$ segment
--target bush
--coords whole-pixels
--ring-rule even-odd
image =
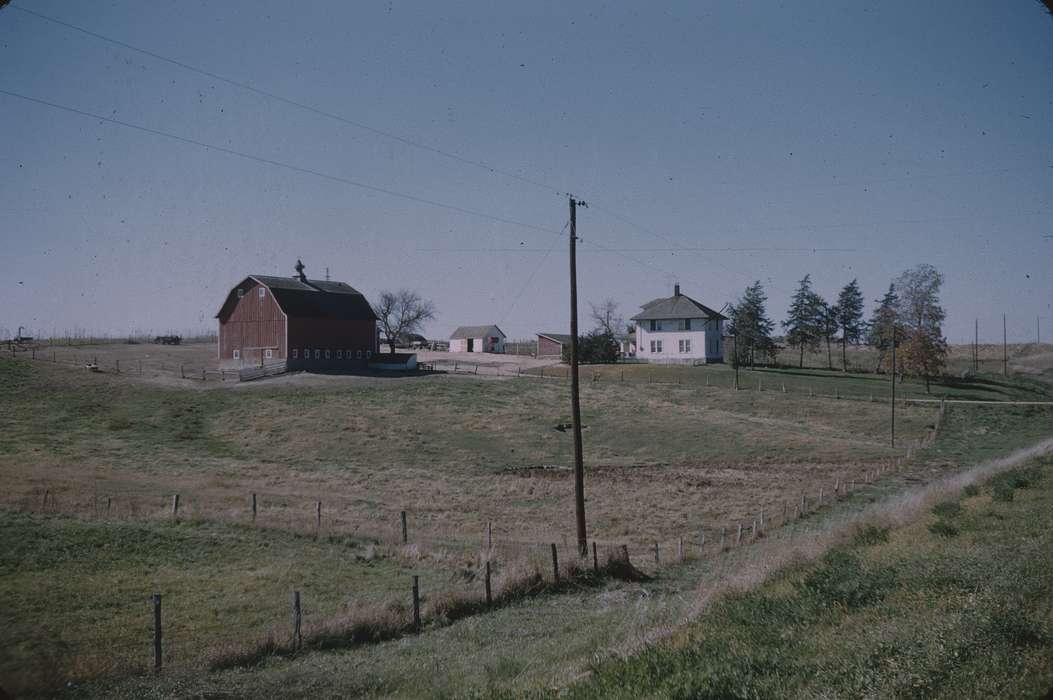
[[[888,542],[890,528],[871,525],[867,525],[858,529],[855,534],[854,539],[855,544],[861,546],[871,546]]]
[[[963,490],[963,496],[968,497],[974,497],[979,495],[980,491],[979,487],[975,484],[970,484],[965,486]]]
[[[1053,633],[1046,629],[1036,617],[1015,606],[1003,606],[992,613],[988,626],[988,632],[993,636],[999,637],[1017,646],[1042,646],[1053,645]]]
[[[1007,502],[1012,502],[1014,499],[1014,489],[1011,484],[1004,482],[999,482],[994,485],[992,497],[994,501]]]
[[[932,512],[936,515],[940,517],[950,518],[959,515],[962,509],[960,503],[956,501],[947,501],[939,503],[933,507]]]
[[[881,600],[892,589],[896,582],[896,575],[894,570],[888,568],[872,571],[866,569],[858,558],[844,550],[834,550],[823,557],[819,565],[807,575],[800,585],[805,591],[817,597],[823,602],[830,603],[848,608],[859,608]]]
[[[938,536],[950,538],[959,535],[959,530],[956,526],[943,520],[936,521],[937,522],[930,524],[928,528],[930,532]]]

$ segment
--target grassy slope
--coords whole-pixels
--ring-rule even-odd
[[[1052,457],[992,479],[983,489],[937,506],[923,521],[892,532],[872,527],[859,533],[853,544],[835,548],[814,565],[788,569],[755,591],[726,598],[671,644],[662,645],[623,661],[600,666],[592,677],[559,697],[583,698],[924,697],[1036,697],[1053,687],[1053,530],[1049,527],[1053,504]]]

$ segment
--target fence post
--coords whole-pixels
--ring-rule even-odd
[[[557,547],[555,543],[551,543],[551,553],[553,570],[553,574],[554,582],[558,585],[560,581],[558,564],[558,560]]]
[[[757,537],[757,521],[755,518],[752,522],[751,531],[751,540],[755,540]]]
[[[154,631],[153,647],[154,655],[154,672],[159,673],[162,668],[162,625],[161,594],[156,593],[152,595]]]
[[[255,523],[257,515],[257,497],[256,493],[252,493],[251,498],[251,508],[252,522]]]
[[[742,524],[740,521],[737,526],[737,531],[735,543],[736,547],[740,545],[742,533]]]
[[[413,615],[413,625],[415,630],[420,630],[421,626],[420,607],[419,580],[419,576],[415,575],[412,578],[412,593]]]
[[[704,528],[700,528],[699,535],[700,533],[700,552],[704,550],[705,544],[705,533]]]
[[[107,505],[106,507],[108,515],[110,512],[112,499],[109,495],[107,498]]]
[[[622,549],[623,559],[627,566],[630,562],[627,544],[623,544],[621,547]]]
[[[115,369],[116,373],[120,373],[120,366],[119,359],[115,359]]]
[[[322,503],[319,499],[316,503],[316,530],[320,531],[321,526],[322,514]]]
[[[203,367],[202,370],[202,381],[206,381],[206,371]]]
[[[819,487],[818,500],[818,504],[820,508],[823,504],[824,496],[824,491],[823,487]]]
[[[660,564],[659,546],[658,542],[654,542],[654,558],[656,566]]]
[[[179,499],[179,494],[175,494],[172,496],[171,509],[171,513],[174,520],[178,517]]]
[[[599,570],[598,562],[597,547],[595,540],[592,543],[592,547],[593,563],[594,573],[598,574]]]
[[[491,565],[489,559],[485,563],[485,597],[487,606],[492,605],[491,570]]]
[[[720,534],[720,550],[723,551],[726,549],[726,527],[722,526]]]
[[[765,530],[764,529],[764,513],[763,509],[762,509],[759,514],[759,523],[761,531]]]
[[[293,649],[299,649],[302,644],[302,617],[300,591],[294,591],[293,596]]]
[[[678,560],[683,562],[684,556],[683,537],[680,537],[678,541]]]
[[[181,378],[185,378],[184,365],[181,364],[180,367],[180,372]]]
[[[404,545],[408,544],[408,538],[407,515],[405,510],[402,510],[400,514],[401,526],[401,534],[402,544]]]
[[[46,511],[47,504],[49,497],[49,490],[45,489],[42,500],[41,509]]]
[[[492,521],[488,521],[487,526],[487,547],[488,551],[492,551],[493,546],[492,531]]]

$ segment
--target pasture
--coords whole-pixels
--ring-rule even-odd
[[[151,381],[148,376],[87,373],[55,362],[0,359],[0,473],[7,487],[1,498],[5,552],[3,593],[12,604],[3,616],[4,686],[43,691],[70,679],[112,678],[143,671],[149,659],[148,596],[163,590],[171,614],[168,663],[180,673],[199,672],[221,653],[287,634],[289,592],[303,589],[308,620],[360,615],[379,608],[403,615],[410,574],[420,575],[428,591],[478,591],[483,560],[492,556],[499,577],[538,555],[537,544],[557,543],[568,559],[572,516],[569,434],[553,428],[570,420],[565,381],[527,377],[503,379],[439,375],[409,378],[289,377],[252,384]],[[638,563],[657,541],[667,558],[680,537],[695,548],[704,529],[712,551],[717,531],[768,513],[773,523],[805,493],[854,480],[861,495],[905,486],[1025,443],[1048,430],[1048,408],[962,406],[949,409],[937,440],[899,471],[864,489],[867,475],[905,455],[887,445],[887,403],[810,396],[802,391],[733,391],[726,385],[730,368],[660,368],[681,383],[603,378],[582,384],[589,528],[603,551],[626,543]],[[578,658],[634,632],[638,624],[607,608],[589,635],[567,638]],[[964,395],[1049,398],[1047,386],[1027,379],[986,378],[957,388]],[[901,444],[924,441],[936,421],[936,403],[897,406]],[[408,513],[409,546],[399,542],[399,512]],[[385,668],[390,679],[399,673],[392,662],[363,651]],[[645,622],[653,625],[677,609],[663,607]],[[171,517],[171,495],[181,494],[179,519]],[[624,599],[624,586],[608,583],[613,598]],[[554,615],[567,603],[537,603]],[[251,493],[260,507],[254,524],[249,512]],[[485,553],[489,524],[495,551]],[[536,613],[529,600],[519,614]]]

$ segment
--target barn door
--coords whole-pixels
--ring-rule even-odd
[[[467,351],[469,352],[473,352],[474,350],[474,338],[468,338],[467,341]]]

